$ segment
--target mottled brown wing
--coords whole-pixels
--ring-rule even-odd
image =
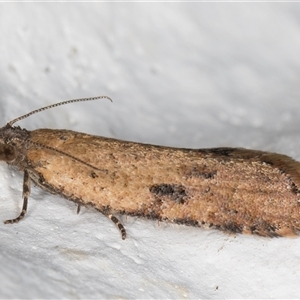
[[[259,151],[241,149],[223,148],[194,150],[163,147],[115,140],[64,130],[39,129],[31,132],[31,141],[58,151],[36,146],[29,147],[27,157],[31,164],[29,174],[33,180],[43,187],[59,194],[70,200],[87,205],[91,205],[103,212],[113,212],[175,222],[190,225],[216,228],[233,232],[253,233],[266,236],[294,235],[299,228],[299,177],[300,164],[287,156]]]

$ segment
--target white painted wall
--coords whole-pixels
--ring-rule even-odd
[[[116,138],[181,147],[197,147],[236,146],[285,153],[299,160],[300,90],[299,86],[300,62],[300,3],[0,3],[0,116],[3,125],[8,121],[31,110],[66,99],[108,94],[115,102],[102,101],[70,105],[45,112],[22,121],[18,125],[30,129],[45,127],[71,129]],[[300,239],[269,239],[252,236],[232,236],[219,232],[132,218],[121,217],[129,237],[123,242],[113,223],[92,209],[84,209],[77,217],[75,204],[33,188],[26,219],[16,225],[0,225],[0,298],[123,298],[188,298],[300,298],[300,274],[299,267]],[[0,207],[0,220],[15,217],[21,209],[22,175],[1,164],[0,177],[1,202]]]

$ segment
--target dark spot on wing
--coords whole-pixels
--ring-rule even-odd
[[[213,170],[209,169],[206,165],[202,166],[199,165],[199,166],[196,165],[191,168],[186,170],[185,173],[185,177],[188,178],[198,178],[209,179],[213,179],[217,174],[217,170]]]
[[[298,188],[294,182],[291,182],[290,186],[291,184],[291,191],[296,194],[299,194],[300,192],[299,188]]]
[[[177,219],[173,220],[174,223],[181,224],[189,226],[199,226],[199,222],[198,221],[187,218],[188,219]]]
[[[152,185],[149,189],[151,193],[155,194],[155,196],[159,198],[162,197],[167,197],[176,202],[180,204],[184,203],[187,197],[186,189],[183,185],[175,184],[168,184],[162,183],[164,184],[158,184]]]
[[[93,178],[97,178],[99,176],[93,171],[91,171],[89,175],[89,176]]]
[[[236,148],[228,148],[224,147],[222,148],[216,148],[207,149],[203,149],[209,153],[216,154],[218,156],[230,156],[233,151],[234,153],[235,149]],[[202,150],[201,148],[200,150]]]
[[[276,237],[280,236],[276,231],[278,230],[277,226],[273,224],[270,224],[264,221],[262,221],[255,225],[251,226],[250,229],[251,233],[263,236]]]
[[[221,228],[222,230],[231,232],[236,233],[242,233],[243,229],[243,226],[241,225],[235,224],[237,223],[231,222],[229,220],[229,222],[222,224]]]

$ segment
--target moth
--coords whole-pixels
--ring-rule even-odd
[[[24,173],[23,190],[23,206],[20,214],[15,219],[7,220],[5,224],[19,222],[26,214],[31,182],[48,192],[59,195],[78,204],[93,207],[114,222],[120,230],[122,239],[126,239],[126,232],[124,227],[114,214],[120,214],[207,228],[213,228],[235,233],[246,233],[272,237],[296,235],[300,228],[299,218],[300,214],[300,163],[285,155],[260,151],[237,148],[189,149],[173,148],[125,141],[86,134],[63,129],[39,129],[31,131],[13,126],[13,124],[38,112],[69,103],[111,98],[105,96],[79,99],[65,101],[35,110],[11,121],[0,130],[0,159],[20,171]]]

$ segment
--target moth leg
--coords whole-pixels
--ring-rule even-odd
[[[77,207],[77,214],[79,214],[80,213],[81,205],[82,204],[78,204]]]
[[[112,221],[115,223],[121,233],[122,239],[125,240],[126,236],[126,231],[124,227],[120,221],[114,216],[114,215],[110,214],[105,215]]]
[[[25,215],[27,210],[28,198],[30,194],[30,179],[28,171],[25,168],[24,172],[23,187],[22,199],[23,197],[23,205],[22,210],[20,214],[17,218],[13,219],[7,220],[3,223],[7,224],[10,224],[19,222],[20,220],[24,218]]]

